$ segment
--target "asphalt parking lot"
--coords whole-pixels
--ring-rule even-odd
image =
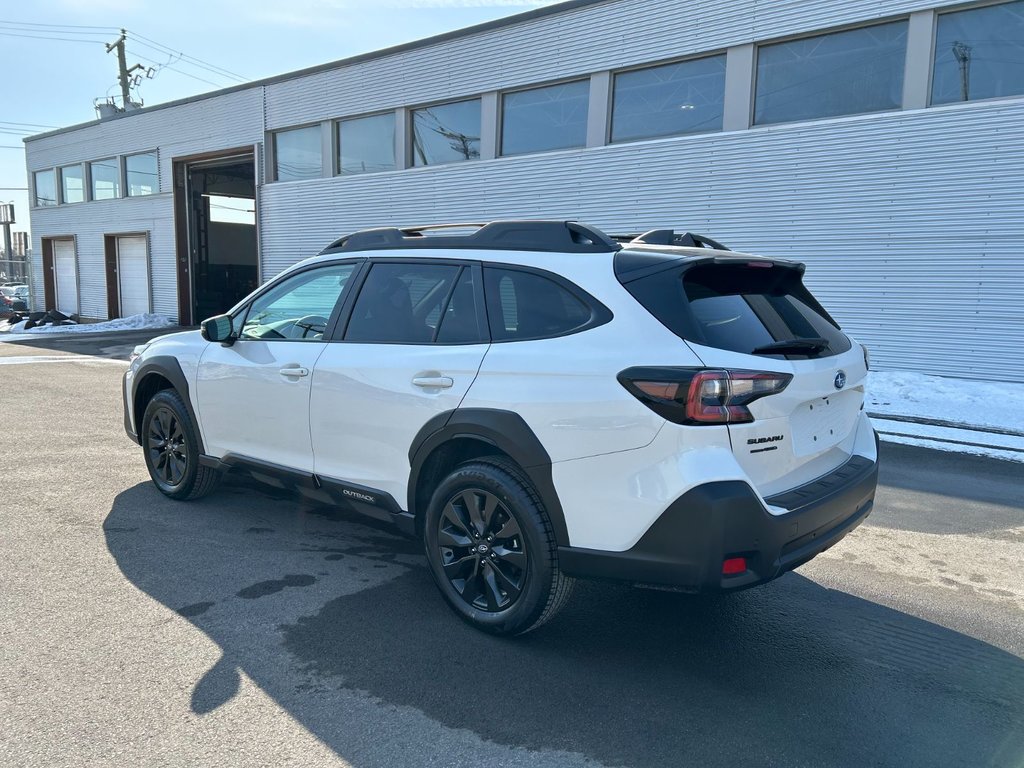
[[[464,627],[442,604],[415,543],[372,523],[245,480],[231,480],[203,501],[185,505],[165,500],[149,483],[140,451],[123,433],[119,381],[134,335],[90,340],[0,343],[0,764],[16,766],[242,765],[466,766],[1022,766],[1024,750],[1024,465],[884,444],[881,488],[872,518],[833,550],[770,585],[723,598],[703,599],[596,583],[580,584],[570,606],[553,623],[523,638],[502,641]]]

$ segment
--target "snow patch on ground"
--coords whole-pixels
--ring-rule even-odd
[[[69,325],[48,325],[26,329],[24,320],[10,327],[9,331],[12,335],[79,334],[167,328],[176,326],[167,316],[155,314],[139,314],[104,322]]]
[[[1024,384],[953,379],[913,372],[871,371],[867,380],[865,406],[883,441],[977,455],[1024,463]]]
[[[980,381],[948,378],[913,372],[889,371],[871,371],[868,376],[865,409],[872,414],[905,416],[953,422],[969,426],[1024,432],[1024,384]]]

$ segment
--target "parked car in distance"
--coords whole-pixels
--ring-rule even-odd
[[[384,520],[421,539],[431,573],[449,606],[463,619],[487,633],[516,634],[540,626],[563,606],[577,577],[608,579],[691,592],[728,592],[767,582],[801,565],[842,539],[871,512],[877,479],[877,437],[863,409],[867,350],[847,336],[805,287],[801,263],[736,253],[706,238],[664,230],[615,238],[577,222],[505,222],[484,225],[368,230],[349,235],[271,280],[227,313],[204,321],[202,330],[173,334],[137,348],[124,379],[125,428],[142,449],[155,487],[172,499],[195,499],[212,491],[223,472],[246,472]]]
[[[28,311],[29,289],[27,285],[15,283],[0,286],[0,313],[9,314],[18,311]]]

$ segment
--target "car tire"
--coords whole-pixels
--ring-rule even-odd
[[[167,497],[177,500],[194,500],[206,495],[216,487],[220,478],[219,471],[199,464],[200,450],[195,427],[182,398],[176,390],[166,389],[157,393],[149,402],[145,410],[139,435],[143,448],[147,468],[154,484]]]
[[[569,599],[575,581],[559,571],[555,536],[541,499],[517,465],[498,457],[463,464],[446,477],[434,491],[425,515],[423,529],[424,547],[432,575],[445,600],[460,617],[476,628],[495,635],[518,635],[537,628],[555,616]]]

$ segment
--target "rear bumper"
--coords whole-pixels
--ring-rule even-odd
[[[693,592],[733,591],[769,581],[801,565],[836,543],[863,521],[871,511],[877,483],[877,462],[855,455],[842,466],[815,481],[766,500],[769,504],[791,510],[783,515],[771,515],[748,484],[741,481],[712,482],[692,488],[670,505],[631,550],[616,552],[569,547],[559,547],[559,566],[569,575],[672,587]],[[724,559],[744,556],[748,567],[744,573],[724,577],[721,572]]]

